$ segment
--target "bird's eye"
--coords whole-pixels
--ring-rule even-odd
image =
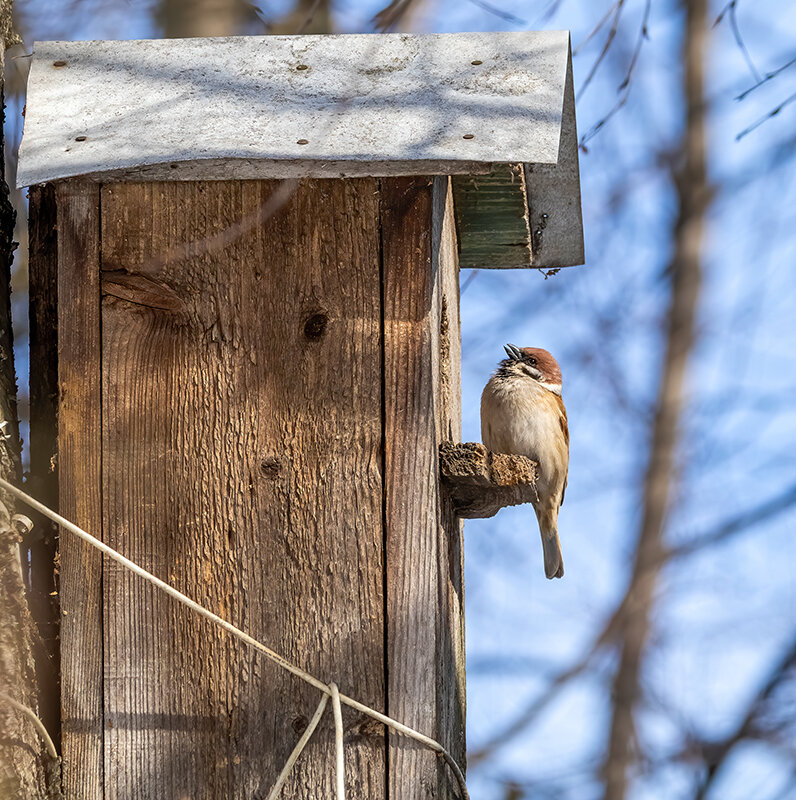
[[[537,360],[535,357],[531,357],[528,359],[529,363],[533,366],[536,366],[537,364]]]

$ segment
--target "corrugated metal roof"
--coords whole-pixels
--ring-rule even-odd
[[[557,163],[565,82],[569,66],[568,32],[523,32],[426,35],[397,34],[239,37],[208,39],[36,43],[30,72],[25,127],[19,160],[18,185],[24,186],[78,175],[122,179],[170,179],[419,174],[474,174],[488,171],[493,163]]]

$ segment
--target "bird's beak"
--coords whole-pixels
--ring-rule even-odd
[[[515,345],[511,344],[507,344],[503,346],[505,350],[510,359],[515,360],[521,360],[523,356],[519,349]]]

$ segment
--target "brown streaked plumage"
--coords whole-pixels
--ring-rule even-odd
[[[558,512],[563,501],[567,483],[569,452],[569,436],[566,411],[561,395],[562,379],[559,365],[549,352],[540,348],[518,348],[513,345],[506,345],[507,358],[500,362],[497,370],[485,387],[481,402],[482,439],[486,447],[494,452],[525,455],[538,463],[537,500],[533,503],[536,513],[542,538],[546,577],[563,577],[563,564],[557,526]]]

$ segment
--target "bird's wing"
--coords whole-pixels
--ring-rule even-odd
[[[560,395],[554,395],[557,401],[559,409],[559,422],[568,453],[569,449],[569,434],[566,410],[562,399]],[[565,475],[561,498],[559,506],[563,505],[564,498],[567,485],[567,481],[568,475]]]

